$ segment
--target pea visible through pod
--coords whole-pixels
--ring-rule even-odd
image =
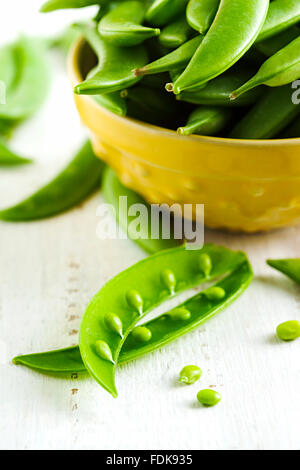
[[[283,259],[277,260],[271,259],[267,260],[268,265],[274,268],[287,276],[293,280],[300,284],[300,258],[296,258],[294,259]]]
[[[257,39],[257,42],[267,39],[274,36],[278,33],[287,29],[291,26],[298,23],[300,20],[300,5],[298,0],[274,0],[270,2],[270,3],[266,20],[261,30]]]
[[[67,167],[53,180],[34,194],[18,204],[10,208],[0,211],[0,220],[15,222],[40,219],[54,215],[64,211],[72,207],[81,202],[86,198],[98,187],[103,169],[103,164],[93,153],[90,142],[86,142]]]
[[[137,45],[154,36],[158,36],[160,33],[160,29],[141,26],[144,20],[147,6],[143,2],[130,0],[119,4],[105,15],[104,15],[99,24],[99,32],[102,38],[114,45],[121,47]]]
[[[202,370],[198,366],[190,365],[191,366],[186,366],[181,370],[180,375],[179,381],[184,384],[189,385],[191,385],[195,383],[201,378],[202,374]]]
[[[25,158],[18,155],[14,152],[9,149],[4,142],[0,140],[0,166],[13,166],[22,165],[30,163],[32,163],[32,160],[30,159]]]
[[[214,78],[224,72],[237,62],[250,48],[255,40],[265,20],[269,4],[269,0],[253,0],[245,4],[245,0],[222,0],[215,19],[211,27],[185,70],[172,86],[167,88],[177,94],[194,86],[203,84]]]
[[[283,323],[278,326],[276,331],[277,333],[278,338],[284,341],[293,341],[299,338],[300,336],[300,322],[296,320],[292,320]]]
[[[216,135],[226,127],[230,121],[232,116],[232,112],[229,108],[213,107],[204,106],[195,109],[191,114],[186,125],[178,128],[177,132],[182,135],[189,135],[194,134],[205,135],[209,136]]]
[[[205,34],[210,27],[214,19],[218,9],[221,0],[201,0],[203,1],[195,0],[189,0],[186,13],[187,20],[191,27],[198,31],[201,34]]]
[[[200,391],[199,391],[197,395],[197,399],[202,406],[211,407],[217,405],[221,400],[221,394],[216,391],[209,389],[205,389]]]
[[[127,322],[121,321],[120,304],[118,312],[113,314],[118,316],[122,325],[122,333],[125,340],[124,344],[121,348],[119,358],[112,359],[119,364],[136,359],[165,345],[202,324],[233,302],[249,285],[253,276],[251,267],[245,255],[241,252],[233,252],[225,248],[206,244],[200,252],[189,255],[189,260],[195,259],[195,263],[189,264],[188,259],[184,266],[185,276],[182,271],[182,282],[176,275],[175,269],[171,269],[177,280],[175,294],[195,281],[192,276],[198,277],[198,283],[202,283],[226,276],[216,284],[226,292],[226,298],[212,301],[207,298],[204,291],[183,303],[177,308],[190,312],[188,317],[174,318],[171,311],[141,325],[151,332],[151,339],[148,334],[147,341],[137,341],[131,333],[126,337],[124,326]],[[26,366],[38,371],[55,374],[78,372],[86,370],[78,346],[65,349],[43,353],[14,357],[14,363]],[[155,265],[159,264],[159,272],[162,267],[162,258],[167,262],[172,256],[172,262],[181,266],[180,261],[185,255],[184,248],[165,251],[161,256],[155,258]],[[160,275],[158,274],[157,282],[145,285],[150,296],[157,292],[159,302],[165,300],[167,295],[171,295],[171,290],[161,291],[161,284]],[[96,322],[96,310],[98,304],[95,300],[92,304]],[[116,342],[121,336],[116,332],[113,337]],[[98,332],[95,333],[95,341],[99,340]],[[151,266],[151,278],[155,273]],[[144,310],[149,307],[144,301]],[[111,369],[107,372],[111,378]],[[149,261],[145,267],[153,263]],[[126,301],[126,295],[122,302]],[[167,265],[170,269],[169,261]],[[105,328],[106,323],[102,323]],[[156,299],[150,301],[156,302]],[[159,292],[163,292],[163,296]]]
[[[163,26],[169,23],[179,15],[184,12],[188,0],[155,0],[149,7],[146,14],[146,18],[149,23],[158,26]]]
[[[86,80],[76,86],[74,90],[76,94],[92,94],[96,95],[100,94],[111,93],[133,85],[139,81],[139,78],[133,75],[132,69],[143,67],[147,62],[147,54],[145,48],[141,45],[125,48],[121,48],[105,42],[100,36],[95,26],[85,25],[81,25],[80,28],[85,38],[89,43],[98,57],[98,64],[96,68],[91,71]]]

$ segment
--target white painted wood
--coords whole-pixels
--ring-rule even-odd
[[[84,205],[56,218],[29,224],[0,224],[0,447],[4,449],[267,449],[300,449],[300,402],[299,397],[300,379],[299,342],[279,343],[274,334],[277,324],[300,316],[300,287],[264,265],[267,257],[299,257],[300,227],[255,236],[235,235],[211,231],[206,231],[206,241],[219,243],[235,249],[242,249],[249,253],[257,278],[247,292],[228,309],[202,327],[165,348],[135,362],[119,368],[117,376],[120,397],[114,400],[90,378],[66,379],[51,378],[11,364],[11,358],[16,354],[34,352],[75,344],[81,314],[88,301],[107,279],[146,255],[130,241],[99,241],[96,236],[96,209],[102,195],[96,195]],[[60,58],[53,56],[53,74],[55,78],[51,99],[42,112],[18,131],[14,140],[15,147],[36,158],[38,163],[33,167],[0,172],[0,207],[4,207],[29,193],[57,172],[77,146],[83,134],[73,106],[71,93]],[[0,31],[1,41],[22,27],[31,32],[48,32],[67,21],[69,14],[44,16],[34,13],[41,1],[10,0],[0,7],[0,16],[7,19]],[[188,363],[200,364],[204,372],[201,382],[190,387],[176,385],[176,377],[181,368]],[[204,409],[196,404],[197,389],[213,386],[222,393],[223,400],[216,408]],[[16,7],[20,13],[16,19]]]

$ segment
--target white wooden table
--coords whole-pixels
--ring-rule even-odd
[[[11,364],[11,358],[17,354],[34,352],[76,344],[80,318],[87,303],[95,292],[112,276],[146,255],[130,241],[100,241],[96,235],[96,209],[102,196],[97,194],[82,206],[53,219],[27,224],[0,224],[0,448],[5,449],[249,449],[300,449],[300,376],[299,341],[288,344],[279,342],[273,333],[281,321],[300,318],[300,287],[266,266],[265,259],[269,257],[299,257],[300,227],[253,236],[229,234],[211,231],[206,231],[206,242],[220,243],[232,248],[246,250],[253,264],[256,278],[249,290],[228,309],[202,327],[168,346],[137,361],[119,368],[117,374],[119,398],[114,400],[92,380],[84,376],[74,379],[51,378]],[[13,141],[15,149],[34,157],[37,162],[35,166],[8,171],[0,170],[0,208],[10,205],[40,186],[62,167],[79,144],[84,134],[73,106],[72,97],[61,58],[53,56],[53,84],[51,97],[40,114],[18,130]],[[68,21],[70,14],[36,15],[40,1],[11,0],[0,7],[0,16],[6,19],[0,38],[2,42],[20,29],[38,33],[58,29]],[[200,383],[190,387],[176,385],[176,377],[181,368],[188,363],[199,364],[204,372]],[[204,409],[197,405],[195,398],[198,388],[215,387],[224,397],[216,408]],[[19,9],[19,25],[15,16],[15,8]]]

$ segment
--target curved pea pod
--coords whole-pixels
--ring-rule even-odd
[[[189,38],[193,35],[193,31],[188,24],[184,16],[183,16],[168,25],[162,30],[159,38],[160,42],[163,46],[167,48],[174,49],[179,47],[188,41]]]
[[[220,0],[189,0],[186,13],[187,20],[191,27],[196,30],[202,34],[206,33],[210,27],[214,19],[220,4]]]
[[[257,38],[257,42],[262,41],[271,37],[287,29],[291,26],[297,24],[300,20],[300,4],[298,0],[273,0],[270,4],[267,15],[266,20]]]
[[[258,100],[262,93],[262,89],[259,88],[252,90],[235,100],[230,100],[230,95],[233,88],[238,86],[243,83],[247,76],[249,78],[249,71],[238,70],[235,72],[228,72],[214,79],[198,90],[185,91],[176,96],[176,99],[200,105],[209,105],[235,107],[246,106],[254,103]]]
[[[178,16],[183,13],[186,7],[188,0],[155,0],[149,7],[146,14],[146,20],[151,24],[158,26],[163,26],[169,23]]]
[[[293,104],[292,97],[292,90],[290,86],[286,85],[287,86],[270,89],[239,122],[230,133],[228,137],[242,139],[268,139],[274,137],[292,122],[295,117],[300,114],[300,105]]]
[[[56,178],[27,199],[13,207],[0,211],[0,220],[15,222],[40,219],[54,215],[67,210],[83,201],[98,187],[103,168],[103,164],[93,153],[90,142],[86,142],[70,163]]]
[[[269,4],[269,0],[252,0],[245,4],[245,0],[222,0],[214,21],[211,27],[185,70],[172,86],[172,91],[177,94],[194,86],[203,84],[211,80],[224,72],[237,62],[250,48],[255,40],[264,22]]]
[[[291,42],[300,36],[300,28],[294,26],[270,38],[255,44],[255,49],[257,50],[266,56],[269,57],[273,55],[286,46]]]
[[[78,94],[84,94],[95,95],[115,92],[131,86],[137,83],[141,79],[132,73],[133,69],[143,67],[147,62],[147,56],[145,48],[141,45],[128,48],[121,48],[109,44],[101,38],[96,28],[86,25],[82,25],[81,30],[85,38],[93,49],[98,57],[98,66],[90,73],[85,81],[75,87],[74,91]]]
[[[163,72],[167,72],[178,69],[185,66],[189,61],[203,40],[203,37],[200,35],[192,39],[191,39],[178,48],[166,55],[158,59],[153,62],[146,65],[144,67],[135,69],[134,72],[136,76],[141,76],[149,74],[155,74]]]
[[[130,0],[131,1],[125,1],[119,4],[105,15],[100,21],[98,29],[101,36],[106,41],[116,46],[123,47],[137,45],[154,36],[158,36],[160,33],[160,29],[142,26],[145,16],[146,10],[146,6],[143,2]]]
[[[64,9],[73,9],[87,7],[93,5],[98,5],[102,3],[101,0],[48,0],[41,6],[40,11],[45,13],[50,12],[57,10]],[[105,3],[105,1],[102,2]]]
[[[119,224],[128,236],[142,248],[147,252],[152,254],[159,251],[169,249],[178,246],[182,241],[174,239],[174,235],[172,233],[170,239],[163,239],[161,233],[162,227],[157,234],[157,238],[151,238],[152,225],[151,212],[151,208],[141,196],[121,184],[116,175],[109,167],[105,171],[103,178],[103,192],[105,200],[114,208],[114,213]],[[137,238],[135,231],[133,234],[134,225],[133,224],[137,216],[130,216],[128,213],[129,208],[134,206],[137,207],[143,207],[147,211],[148,225],[145,232],[140,233],[140,238]],[[126,207],[120,204],[121,198],[126,198],[127,203]],[[146,225],[142,225],[143,229]]]
[[[187,124],[183,127],[178,128],[177,132],[182,135],[187,135],[196,134],[203,135],[212,136],[216,135],[227,126],[231,119],[232,115],[232,111],[228,108],[214,107],[202,106],[204,107],[197,108],[192,112],[188,120]]]
[[[146,341],[137,341],[135,335],[129,334],[120,352],[118,364],[122,364],[156,350],[198,327],[226,307],[245,291],[252,279],[253,275],[251,267],[245,255],[240,252],[232,252],[222,247],[207,245],[202,250],[197,264],[202,274],[206,270],[205,278],[211,280],[215,279],[223,274],[228,275],[217,285],[226,292],[223,299],[209,300],[203,291],[184,303],[175,310],[190,313],[185,315],[174,314],[174,309],[142,325],[152,334],[145,337]],[[14,363],[26,366],[40,372],[56,374],[86,371],[78,346],[65,349],[36,354],[19,356],[13,359]],[[210,258],[209,269],[207,272],[208,262],[203,263],[204,259]]]
[[[267,260],[267,264],[273,268],[281,272],[298,283],[300,284],[300,258],[294,258],[296,259],[292,259],[270,260],[272,259]]]
[[[17,68],[17,75],[12,86],[8,90],[6,97],[6,104],[0,104],[0,119],[4,119],[8,121],[12,121],[21,120],[27,118],[37,111],[46,98],[49,87],[49,76],[50,76],[48,64],[45,55],[45,47],[43,43],[36,39],[32,39],[25,37],[21,37],[15,45],[15,53]]]
[[[300,77],[300,35],[298,38],[269,58],[261,67],[256,75],[239,88],[231,93],[231,99],[235,99],[244,93],[262,84],[272,87],[279,87],[292,82]]]
[[[13,166],[22,165],[30,163],[32,163],[32,160],[19,156],[8,148],[5,143],[0,140],[0,166]]]

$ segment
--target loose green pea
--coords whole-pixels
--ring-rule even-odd
[[[126,297],[126,298],[128,305],[138,311],[139,314],[142,314],[143,308],[143,302],[142,298],[139,293],[135,290],[131,290],[127,292]]]
[[[109,362],[114,363],[114,361],[112,355],[111,350],[107,343],[101,340],[100,340],[96,342],[95,347],[96,352],[100,358],[101,358]]]
[[[221,395],[217,392],[213,390],[209,389],[206,389],[199,391],[197,395],[197,400],[204,406],[209,407],[217,405],[221,400]]]
[[[213,287],[209,288],[205,291],[203,293],[206,297],[208,300],[217,301],[222,299],[225,297],[226,293],[224,289],[220,287]]]
[[[175,291],[176,283],[176,279],[175,275],[172,270],[168,269],[166,269],[162,271],[161,276],[161,280],[164,285],[168,288],[171,293],[174,293]]]
[[[291,320],[293,321],[288,321],[281,324],[277,327],[277,335],[281,340],[286,341],[292,341],[298,339],[300,336],[300,322],[296,320]]]
[[[190,311],[183,307],[180,307],[173,309],[169,314],[169,316],[174,320],[186,320],[190,319],[191,315]]]
[[[122,338],[123,338],[123,327],[121,319],[116,315],[113,313],[107,313],[105,316],[104,321],[107,328],[112,331],[116,333]]]
[[[145,343],[149,341],[152,337],[152,333],[149,329],[145,327],[139,326],[140,327],[136,327],[131,333],[133,338],[137,341],[141,343]]]
[[[199,265],[200,271],[206,276],[204,277],[208,277],[211,272],[212,268],[212,262],[210,256],[207,254],[201,254],[199,257]]]
[[[200,379],[200,378],[202,374],[202,369],[197,366],[191,365],[183,368],[180,373],[180,382],[189,385],[193,384]]]

